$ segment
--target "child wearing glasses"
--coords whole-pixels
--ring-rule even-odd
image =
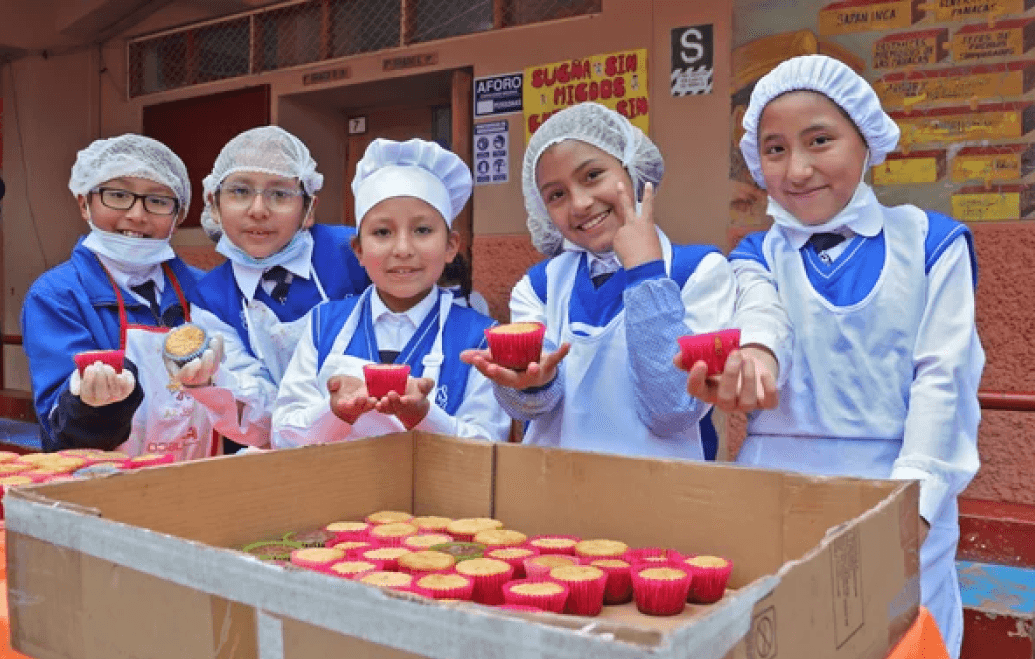
[[[224,341],[225,360],[199,358],[181,368],[168,363],[171,376],[210,409],[224,435],[234,442],[264,447],[269,441],[270,413],[277,389],[303,330],[305,316],[317,303],[341,299],[362,292],[370,282],[349,245],[355,231],[352,227],[316,224],[314,215],[323,178],[303,141],[278,126],[265,126],[242,132],[225,145],[203,183],[206,206],[201,220],[209,235],[218,241],[216,251],[229,259],[202,278],[193,312],[195,322]],[[227,452],[239,448],[227,442]]]
[[[179,461],[206,456],[213,452],[213,428],[207,411],[188,396],[168,387],[169,379],[160,357],[166,332],[189,318],[188,302],[195,290],[195,274],[170,248],[170,236],[186,215],[191,188],[184,164],[168,147],[150,138],[129,134],[95,141],[77,154],[68,185],[91,232],[76,243],[69,260],[39,276],[27,293],[21,316],[24,348],[29,364],[35,405],[45,450],[84,449],[119,450],[131,456],[153,452],[172,453]],[[73,357],[90,351],[125,350],[121,371],[102,361],[92,361],[80,372]]]

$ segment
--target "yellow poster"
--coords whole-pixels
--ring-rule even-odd
[[[1023,64],[1019,65],[1001,65],[985,67],[982,72],[971,72],[966,69],[946,69],[919,74],[892,73],[877,81],[874,86],[884,105],[903,106],[908,99],[921,98],[924,104],[944,101],[968,101],[973,98],[1004,98],[1024,95],[1026,91],[1026,80],[1031,80],[1035,65]]]
[[[1022,177],[1021,153],[1011,153],[1009,154],[990,154],[958,155],[953,159],[952,168],[952,181],[957,182],[987,181],[991,182],[1016,180]]]
[[[1028,8],[1026,5],[1028,0],[931,0],[926,8],[929,19],[933,16],[934,20],[941,22],[953,22],[969,19],[1021,14]]]
[[[873,69],[888,69],[900,67],[935,64],[944,58],[946,53],[945,43],[948,37],[948,30],[943,28],[928,31],[893,34],[882,38],[874,42],[872,57]]]
[[[952,38],[951,49],[953,61],[966,62],[988,58],[1023,55],[1029,44],[1026,43],[1024,21],[1005,21],[989,27],[987,23],[981,23],[968,25],[956,32]]]
[[[900,146],[906,149],[918,144],[952,142],[964,140],[992,140],[1021,138],[1025,132],[1023,112],[1019,109],[965,112],[910,114],[892,113],[901,130]]]
[[[838,2],[826,6],[819,12],[819,31],[821,35],[835,35],[858,32],[878,32],[893,29],[909,27],[919,20],[918,0],[894,0],[881,2],[860,2],[856,1]]]
[[[1016,220],[1021,218],[1021,196],[1019,192],[998,192],[994,191],[986,193],[972,193],[954,194],[952,198],[952,214],[954,218],[963,221],[979,221]]]
[[[939,180],[942,170],[943,156],[928,155],[915,157],[890,159],[872,168],[873,182],[878,185],[895,185],[933,183]]]
[[[524,69],[523,94],[523,106],[526,142],[549,116],[567,107],[586,101],[595,101],[617,111],[647,134],[649,127],[649,106],[647,80],[647,49],[632,50],[573,59],[555,63],[530,67]]]

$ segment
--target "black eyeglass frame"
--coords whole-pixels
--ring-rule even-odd
[[[153,215],[164,216],[173,216],[177,214],[181,207],[180,202],[177,198],[164,195],[150,194],[139,194],[119,188],[99,187],[91,191],[91,194],[97,193],[102,204],[109,209],[121,211],[128,211],[132,209],[138,200],[142,203],[145,211]],[[105,199],[105,192],[117,192],[132,197],[132,201],[128,206],[122,207],[114,206]],[[171,212],[164,212],[151,210],[148,199],[158,199],[171,201],[173,205]]]

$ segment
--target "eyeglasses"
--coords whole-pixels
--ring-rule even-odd
[[[165,216],[174,215],[179,209],[179,200],[173,197],[151,194],[137,194],[129,191],[116,188],[102,188],[92,191],[98,194],[103,205],[113,210],[128,211],[136,204],[137,200],[141,200],[145,211],[151,214]]]
[[[295,189],[277,188],[256,189],[248,186],[240,185],[233,185],[218,188],[221,201],[228,207],[238,210],[245,210],[251,206],[256,196],[261,194],[268,209],[272,212],[287,212],[297,210],[304,193],[300,190]]]

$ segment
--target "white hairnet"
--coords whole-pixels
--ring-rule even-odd
[[[758,129],[762,112],[771,101],[786,93],[804,90],[820,93],[842,108],[856,125],[866,142],[870,153],[869,166],[883,163],[887,154],[896,147],[900,134],[899,126],[883,110],[878,96],[868,82],[843,63],[825,55],[807,55],[786,60],[758,81],[752,92],[748,108],[745,113],[742,124],[745,132],[740,142],[741,151],[755,181],[764,189],[765,183],[761,168],[758,138]]]
[[[71,171],[69,188],[74,196],[86,195],[103,183],[119,177],[134,177],[146,179],[171,188],[184,213],[188,208],[191,196],[191,187],[188,172],[182,160],[169,148],[157,140],[137,134],[125,134],[117,137],[96,140],[79,152]]]
[[[522,173],[522,184],[526,210],[528,214],[527,223],[533,244],[539,251],[548,256],[557,255],[562,249],[563,237],[551,221],[536,180],[536,167],[541,156],[550,147],[564,140],[575,139],[592,145],[615,157],[630,175],[638,201],[646,182],[658,186],[664,174],[664,161],[656,145],[638,128],[633,125],[622,115],[598,103],[586,102],[565,109],[553,115],[533,134],[525,151]]]
[[[216,220],[212,213],[211,205],[207,202],[202,210],[200,217],[200,224],[208,237],[214,242],[218,242],[221,237],[223,232],[220,222]]]
[[[355,199],[355,215],[358,226],[368,211],[379,202],[389,198],[407,196],[421,199],[436,209],[450,226],[470,198],[472,190],[472,178],[470,170],[460,157],[435,143],[415,138],[402,143],[379,138],[372,141],[357,166],[352,188]]]

